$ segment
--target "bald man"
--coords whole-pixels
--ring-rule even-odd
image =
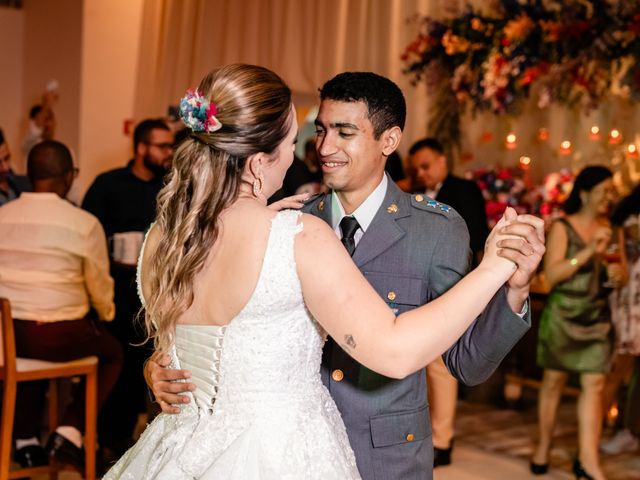
[[[31,148],[28,159],[28,174],[34,189],[33,193],[24,193],[17,199],[0,208],[0,296],[10,299],[14,319],[17,355],[23,357],[54,361],[68,361],[91,355],[99,357],[98,378],[98,407],[102,405],[118,377],[122,363],[122,350],[118,341],[110,335],[98,320],[110,321],[114,318],[113,281],[110,276],[105,235],[98,218],[64,200],[76,176],[67,146],[55,141],[44,141]],[[47,453],[60,462],[82,467],[84,459],[82,444],[84,401],[80,388],[67,409],[58,428],[50,435],[46,453],[40,444],[41,418],[39,414],[44,411],[44,385],[40,382],[20,383],[16,408],[14,435],[16,441],[15,460],[25,468],[48,464]]]

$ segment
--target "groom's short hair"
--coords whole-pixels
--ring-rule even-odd
[[[389,79],[371,72],[345,72],[335,76],[324,84],[320,90],[320,100],[329,100],[345,102],[362,102],[367,106],[369,119],[374,127],[374,138],[378,139],[382,133],[390,128],[397,126],[403,131],[406,118],[406,103],[402,92],[398,86]]]

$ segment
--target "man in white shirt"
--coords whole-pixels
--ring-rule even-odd
[[[14,318],[17,354],[24,357],[55,361],[67,361],[91,355],[99,357],[98,386],[98,407],[102,405],[118,377],[122,364],[122,350],[120,344],[97,320],[111,321],[114,317],[113,282],[110,276],[105,234],[97,218],[65,200],[75,175],[70,152],[62,143],[47,140],[33,147],[28,158],[28,174],[34,188],[34,193],[28,193],[0,208],[0,296],[10,299]],[[27,382],[19,386],[14,435],[16,440],[15,459],[24,466],[38,466],[48,461],[38,440],[44,399],[44,385],[39,382]],[[49,454],[61,462],[81,466],[83,461],[82,441],[84,402],[82,391],[78,390],[55,432],[50,435],[48,446]]]

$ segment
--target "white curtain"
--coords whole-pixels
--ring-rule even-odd
[[[426,94],[423,86],[413,87],[402,73],[400,57],[404,48],[418,32],[417,24],[408,21],[418,15],[439,14],[443,8],[451,8],[451,3],[422,0],[145,0],[135,112],[137,118],[164,114],[168,105],[176,104],[186,89],[197,84],[204,74],[219,65],[236,62],[260,64],[275,71],[284,78],[293,90],[296,105],[307,109],[317,103],[318,89],[325,81],[341,71],[373,71],[394,80],[404,91],[409,109],[402,151],[426,132]]]

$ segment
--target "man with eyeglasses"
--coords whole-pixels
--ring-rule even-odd
[[[15,175],[11,168],[11,156],[10,151],[2,130],[0,128],[0,206],[19,197],[22,192],[31,191],[31,186],[27,177]]]
[[[111,274],[115,282],[116,317],[109,327],[111,331],[121,342],[125,351],[124,367],[117,383],[101,414],[98,424],[101,442],[106,457],[119,456],[130,446],[139,415],[146,411],[146,386],[142,374],[143,364],[150,352],[151,346],[141,345],[145,339],[144,330],[135,320],[141,305],[137,295],[135,278],[137,257],[146,231],[155,217],[156,198],[163,184],[163,178],[171,164],[173,154],[174,134],[161,119],[146,119],[138,124],[134,131],[133,141],[134,157],[126,166],[106,172],[98,176],[85,195],[82,207],[96,216],[103,225],[109,244]]]

